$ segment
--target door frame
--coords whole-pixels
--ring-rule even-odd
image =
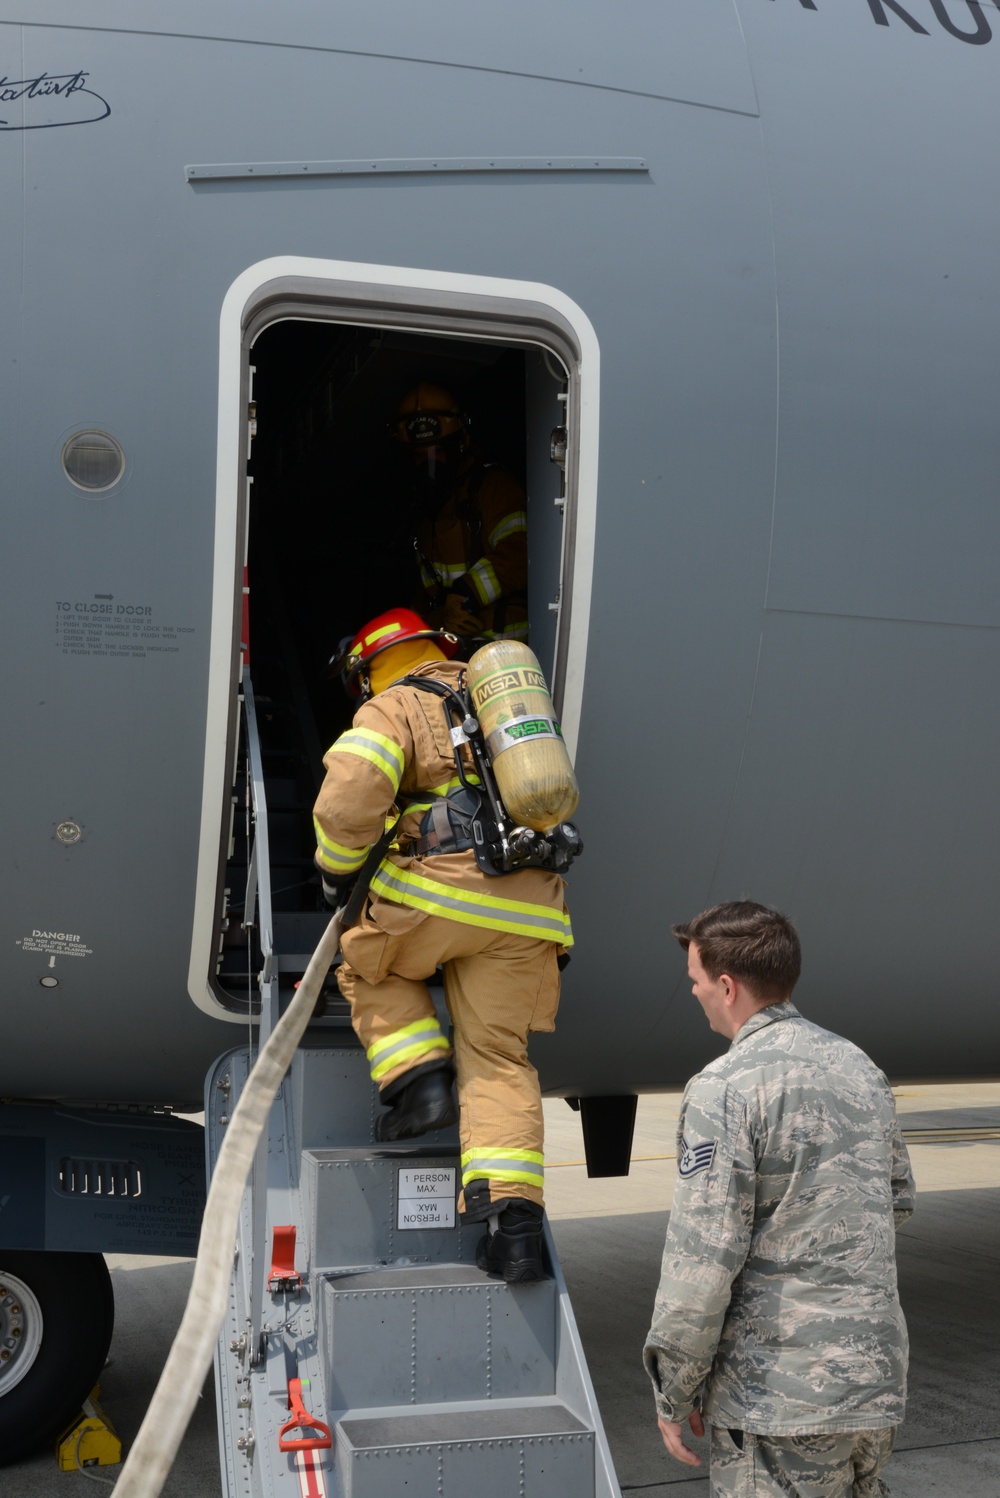
[[[582,710],[593,579],[599,437],[599,346],[593,326],[581,308],[558,289],[539,283],[410,268],[281,255],[253,264],[236,277],[223,300],[220,318],[219,391],[213,586],[202,808],[188,989],[196,1006],[215,1017],[245,1024],[247,1011],[234,1012],[222,1005],[212,983],[218,939],[220,859],[224,868],[229,834],[228,801],[237,742],[243,581],[248,537],[249,488],[247,470],[252,345],[265,328],[291,317],[471,339],[479,338],[547,348],[562,362],[568,374],[565,498],[557,639],[551,686],[570,756],[575,756]]]

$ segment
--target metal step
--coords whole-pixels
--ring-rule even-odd
[[[559,1400],[536,1404],[519,1404],[489,1409],[471,1406],[446,1412],[393,1414],[376,1418],[348,1417],[337,1426],[336,1470],[343,1498],[469,1498],[550,1498],[557,1494],[573,1498],[595,1498],[595,1435]]]
[[[275,911],[273,918],[274,924],[273,928],[275,951],[281,953],[305,953],[311,956],[334,912],[327,910]]]
[[[462,1226],[455,1209],[460,1174],[457,1128],[393,1146],[374,1142],[374,1129],[381,1110],[361,1047],[324,1043],[313,1031],[286,1076],[255,1166],[257,1198],[244,1197],[227,1321],[219,1341],[216,1366],[226,1498],[297,1498],[306,1488],[336,1498],[614,1498],[620,1495],[551,1234],[545,1224],[546,1280],[510,1287],[474,1266],[483,1224]],[[215,1161],[250,1059],[241,1047],[221,1057],[207,1083],[209,1160]],[[280,1449],[295,1378],[310,1416],[330,1427],[332,1446],[309,1452]],[[297,1227],[293,1273],[270,1280],[278,1223]]]
[[[556,1288],[553,1280],[513,1288],[467,1264],[441,1264],[330,1276],[324,1282],[318,1318],[319,1348],[324,1364],[328,1405],[354,1411],[368,1407],[551,1396],[555,1391],[556,1322]]]
[[[301,1182],[306,1231],[312,1246],[313,1263],[317,1271],[419,1262],[473,1263],[482,1226],[463,1227],[455,1206],[461,1171],[456,1145],[415,1141],[397,1145],[372,1145],[341,1149],[306,1150],[302,1157]]]

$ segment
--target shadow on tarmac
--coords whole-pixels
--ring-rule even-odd
[[[899,1281],[911,1342],[908,1413],[886,1476],[893,1498],[995,1498],[1000,1490],[1000,1188],[918,1193],[917,1212],[898,1234]],[[687,1486],[686,1498],[709,1498],[705,1472],[682,1467],[666,1456],[657,1429],[649,1384],[640,1359],[651,1312],[668,1216],[667,1212],[557,1221],[552,1224],[623,1492],[640,1492],[648,1498]],[[707,1441],[694,1444],[707,1457]]]

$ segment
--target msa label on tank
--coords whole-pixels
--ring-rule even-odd
[[[54,957],[84,957],[92,954],[92,950],[82,940],[79,934],[70,932],[54,931],[36,928],[29,935],[17,940],[16,944],[25,952],[41,953]]]
[[[487,743],[490,755],[494,759],[506,749],[517,743],[530,739],[547,738],[562,738],[560,725],[553,719],[547,717],[534,715],[526,715],[509,719],[497,727],[488,735]]]
[[[547,691],[544,675],[539,671],[527,668],[500,672],[484,680],[474,689],[473,696],[476,706],[493,699],[506,692],[527,688],[535,688]]]
[[[423,1168],[402,1168],[398,1171],[397,1186],[397,1230],[415,1230],[429,1228],[453,1228],[456,1224],[456,1170],[452,1168],[427,1167]]]

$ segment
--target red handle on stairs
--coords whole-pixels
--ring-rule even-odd
[[[308,1413],[302,1401],[302,1387],[300,1378],[292,1378],[288,1385],[289,1406],[292,1412],[291,1418],[279,1429],[279,1451],[288,1452],[324,1449],[332,1447],[332,1437],[330,1427]],[[292,1439],[286,1433],[296,1428],[315,1430],[318,1434]]]

